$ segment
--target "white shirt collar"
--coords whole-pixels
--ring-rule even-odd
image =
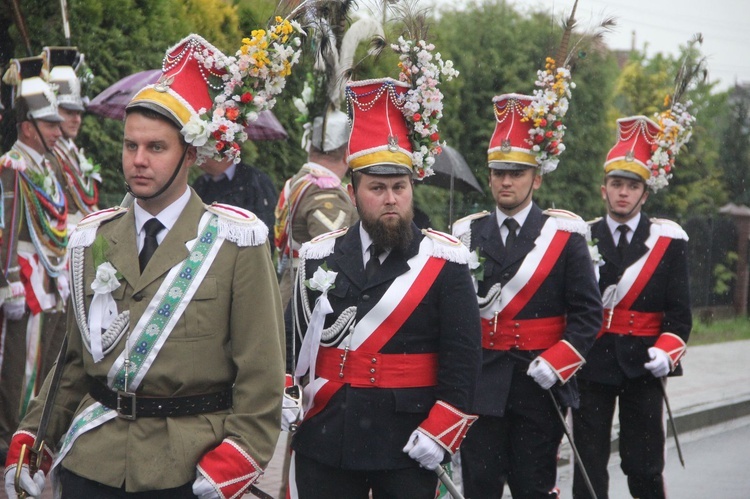
[[[154,217],[141,207],[137,202],[133,203],[137,236],[138,236],[138,248],[140,252],[145,236],[143,229],[144,224],[151,218],[156,218],[166,227],[157,236],[157,240],[160,244],[168,232],[174,225],[191,198],[191,190],[186,187],[185,193]]]
[[[526,207],[511,217],[503,213],[500,209],[496,207],[496,212],[497,222],[502,234],[504,230],[507,231],[507,227],[502,224],[508,218],[513,218],[519,225],[519,232],[531,210],[533,203],[529,203]]]
[[[217,175],[213,176],[209,174],[206,174],[209,180],[216,182],[220,181],[226,178],[231,181],[236,173],[237,163],[232,163],[225,171]]]
[[[364,265],[366,265],[370,257],[369,252],[371,246],[373,242],[371,237],[362,225],[361,222],[359,226],[360,230],[360,237],[362,248],[362,256]],[[381,253],[380,258],[381,263],[386,259],[392,249],[388,248]]]
[[[636,229],[640,221],[641,213],[639,212],[632,218],[623,224],[614,220],[608,215],[606,217],[607,224],[611,234],[616,245],[619,236],[615,237],[617,232],[618,227],[621,225],[626,225],[629,227],[628,238],[629,242],[631,240]]]

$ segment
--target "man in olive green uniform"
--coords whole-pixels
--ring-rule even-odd
[[[349,127],[347,115],[339,111],[332,111],[324,118],[319,116],[313,120],[311,145],[309,145],[308,160],[295,175],[285,183],[277,205],[276,214],[275,243],[279,253],[279,273],[282,301],[285,305],[291,297],[291,276],[289,265],[296,271],[297,261],[297,252],[302,244],[319,235],[350,226],[358,220],[358,215],[341,181],[347,172],[346,153],[348,143]]]
[[[99,211],[83,219],[70,237],[71,281],[74,314],[69,317],[68,350],[45,442],[58,453],[52,466],[58,471],[63,498],[98,497],[220,498],[241,496],[261,474],[274,450],[279,431],[284,372],[284,346],[281,304],[269,251],[266,226],[251,212],[228,205],[205,206],[187,183],[189,167],[215,143],[183,132],[199,118],[196,110],[213,108],[208,88],[221,82],[225,57],[197,34],[189,36],[167,51],[161,81],[139,91],[128,106],[123,140],[123,171],[130,194],[136,199],[132,206]],[[14,499],[18,487],[37,497],[44,484],[44,473],[51,468],[49,455],[35,474],[18,458],[23,444],[30,445],[39,430],[43,399],[50,387],[51,375],[12,440],[6,464],[6,493]],[[13,477],[18,466],[22,466],[17,484]],[[214,65],[204,62],[208,53]]]
[[[2,196],[0,215],[2,277],[0,287],[0,301],[3,305],[0,338],[0,453],[5,451],[30,399],[38,390],[58,351],[65,333],[64,315],[61,311],[68,295],[66,248],[67,242],[67,206],[62,187],[56,179],[49,152],[61,137],[59,113],[56,100],[51,88],[40,76],[43,62],[41,56],[12,60],[3,82],[14,86],[16,98],[13,106],[16,119],[17,140],[9,151],[0,158],[0,192]]]

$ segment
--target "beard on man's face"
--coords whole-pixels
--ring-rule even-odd
[[[413,238],[412,228],[411,228],[413,217],[413,209],[410,208],[408,212],[403,216],[395,220],[390,219],[387,221],[377,216],[373,217],[367,214],[359,213],[362,225],[370,236],[374,244],[381,248],[389,248],[393,250],[399,250],[403,253],[407,250]]]

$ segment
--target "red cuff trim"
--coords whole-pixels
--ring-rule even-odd
[[[19,431],[14,434],[11,441],[6,459],[5,466],[18,465],[22,447],[24,444],[28,447],[22,464],[30,465],[30,451],[33,447],[36,436],[28,431]],[[53,456],[45,445],[44,450],[44,455],[40,469],[47,475],[53,461]]]
[[[465,414],[454,407],[442,401],[437,401],[431,410],[427,418],[418,428],[429,436],[444,448],[453,455],[458,449],[470,427],[477,418],[477,416]]]
[[[549,364],[563,383],[567,382],[585,362],[584,357],[571,345],[566,340],[562,340],[543,352],[540,356]]]
[[[222,499],[232,499],[240,497],[251,484],[261,476],[263,472],[254,459],[236,444],[229,440],[224,440],[220,445],[203,456],[197,466],[199,471],[220,493]]]
[[[657,340],[654,346],[666,352],[670,359],[670,370],[673,370],[677,364],[686,352],[686,344],[684,340],[675,334],[668,332],[663,332]]]

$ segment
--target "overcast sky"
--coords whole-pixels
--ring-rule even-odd
[[[702,32],[704,40],[702,51],[708,59],[709,79],[718,83],[717,88],[723,90],[732,87],[736,81],[750,84],[750,0],[579,0],[576,18],[581,26],[593,26],[606,16],[614,16],[617,20],[616,31],[607,35],[605,41],[611,49],[629,49],[635,36],[635,47],[642,50],[647,43],[647,55],[659,52],[676,55],[681,45],[685,45],[694,33]],[[570,13],[575,0],[506,0],[520,9],[546,10],[553,13],[557,19]],[[469,0],[426,0],[445,5],[467,4]]]

